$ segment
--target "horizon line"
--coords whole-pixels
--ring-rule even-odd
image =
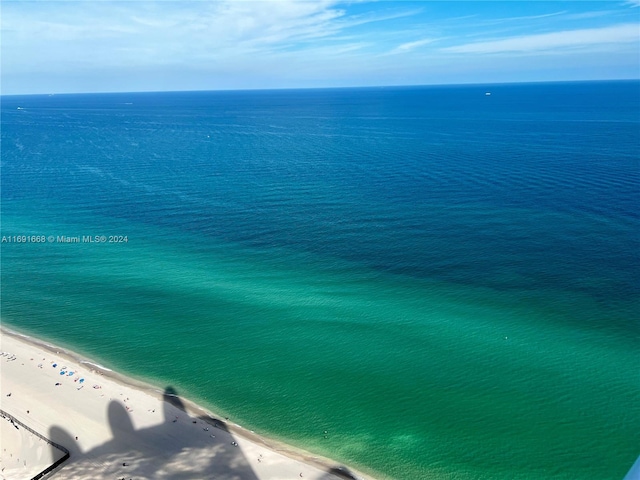
[[[26,93],[16,93],[6,94],[0,93],[0,97],[37,96],[74,95],[127,94],[156,93],[188,93],[233,92],[256,92],[306,90],[337,90],[360,89],[409,88],[434,87],[479,86],[490,86],[529,84],[560,83],[586,83],[609,82],[621,82],[640,81],[640,77],[635,78],[619,78],[559,80],[548,80],[485,82],[467,82],[420,84],[409,84],[346,86],[308,87],[282,87],[260,88],[242,88],[236,89],[232,88],[179,90],[147,90],[113,91],[75,92]]]

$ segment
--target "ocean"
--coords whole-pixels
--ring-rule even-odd
[[[636,81],[585,82],[297,90],[2,96],[1,231],[2,322],[8,327],[62,345],[122,373],[175,391],[247,428],[387,479],[622,479],[640,453],[640,82]]]

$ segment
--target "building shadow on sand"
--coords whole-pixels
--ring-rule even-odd
[[[224,420],[208,416],[190,416],[174,387],[166,387],[163,396],[163,423],[146,428],[135,429],[126,406],[114,399],[109,403],[107,415],[112,435],[110,440],[88,451],[81,451],[76,438],[63,428],[55,426],[49,431],[49,439],[65,447],[70,451],[70,459],[54,472],[54,478],[99,478],[119,480],[154,479],[186,480],[191,479],[224,479],[259,480],[258,476],[239,447],[244,439],[231,432]],[[316,480],[357,479],[346,467],[337,466],[326,469],[323,475],[312,477]],[[189,423],[189,428],[175,428],[178,423]]]

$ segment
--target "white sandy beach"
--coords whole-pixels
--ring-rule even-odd
[[[0,337],[0,408],[43,436],[67,448],[71,456],[55,472],[52,478],[79,479],[300,479],[328,480],[342,478],[369,478],[330,461],[254,435],[238,426],[215,419],[203,411],[184,407],[180,399],[138,388],[119,381],[91,364],[77,361],[52,349],[3,331]],[[0,444],[0,479],[28,480],[61,456],[59,451],[2,418]]]

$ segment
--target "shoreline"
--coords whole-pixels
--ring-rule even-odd
[[[46,437],[63,437],[51,439],[68,448],[61,439],[71,442],[80,438],[78,445],[71,445],[72,457],[56,471],[65,470],[65,478],[84,478],[74,472],[82,471],[83,457],[91,457],[92,469],[106,451],[121,450],[126,442],[117,438],[123,430],[140,454],[131,464],[137,463],[135,478],[172,478],[154,470],[158,462],[147,462],[159,452],[166,457],[168,441],[175,458],[163,459],[175,475],[187,466],[206,469],[205,473],[221,478],[246,478],[264,479],[297,478],[374,480],[370,476],[342,465],[330,459],[255,433],[179,395],[169,386],[164,391],[156,386],[127,376],[82,356],[71,350],[2,326],[0,330],[0,349],[18,357],[12,361],[1,355],[0,407]],[[212,455],[229,457],[229,465],[212,465],[204,460]],[[112,462],[95,474],[120,475]],[[146,452],[135,439],[137,432],[149,444]],[[66,409],[67,422],[57,422],[58,413]],[[196,427],[200,436],[197,442],[193,441]],[[92,408],[84,408],[78,401],[86,402]],[[164,412],[164,421],[159,423],[160,411]],[[21,409],[19,398],[25,401]],[[175,440],[184,440],[183,446]]]

